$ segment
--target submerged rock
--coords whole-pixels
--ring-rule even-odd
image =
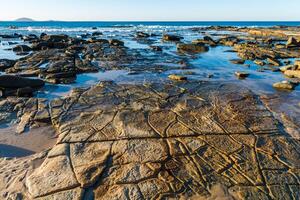
[[[283,82],[274,83],[273,86],[274,88],[284,90],[293,90],[295,88],[295,84],[292,83],[288,81],[281,81]]]
[[[243,65],[245,62],[245,60],[241,59],[233,59],[229,61],[234,64],[238,64]]]
[[[190,53],[198,53],[207,52],[209,49],[209,47],[208,47],[203,44],[188,44],[181,43],[177,44],[177,49],[179,52]]]
[[[179,81],[186,81],[187,79],[187,77],[179,75],[173,74],[171,75],[169,75],[168,78],[172,80]]]

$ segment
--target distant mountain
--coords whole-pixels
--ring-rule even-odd
[[[28,18],[18,18],[20,19],[16,19],[15,21],[24,22],[30,22],[35,20]]]

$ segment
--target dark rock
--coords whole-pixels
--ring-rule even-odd
[[[151,36],[147,33],[141,32],[137,32],[136,35],[137,38],[148,38]]]
[[[19,45],[15,47],[12,49],[14,52],[22,53],[23,52],[28,52],[32,50],[29,46],[25,45]]]
[[[23,40],[28,42],[32,42],[39,39],[38,36],[35,35],[35,34],[31,34],[27,36],[23,36],[22,38]]]
[[[165,34],[164,36],[163,34],[163,39],[164,41],[179,42],[182,38],[182,37],[174,35]]]
[[[110,41],[109,39],[109,44],[113,46],[124,46],[124,42],[116,39],[111,39]]]
[[[109,41],[105,39],[103,39],[91,38],[86,41],[89,43],[96,43],[105,44],[109,44]]]
[[[296,47],[300,47],[300,42],[296,41],[298,40],[293,37],[290,37],[287,42],[286,45],[288,48]]]
[[[56,79],[67,78],[76,77],[76,73],[74,72],[62,72],[58,73],[52,74],[47,74],[45,78],[46,79]]]
[[[32,96],[32,95],[34,91],[31,87],[23,87],[25,88],[21,88],[17,89],[16,94],[16,96],[21,97],[28,97]]]
[[[36,43],[35,43],[31,45],[32,50],[36,51],[50,49],[62,49],[67,47],[68,45],[67,43],[63,42],[57,42],[45,41],[41,41]]]
[[[93,31],[92,36],[99,36],[103,35],[103,33],[101,32],[96,31],[98,32],[94,32]]]
[[[20,34],[15,33],[11,35],[6,34],[0,35],[1,38],[6,39],[11,39],[20,38],[23,36]]]
[[[0,71],[3,71],[9,68],[13,67],[16,62],[17,61],[6,59],[0,59]]]
[[[150,46],[150,47],[152,50],[161,52],[162,50],[162,48],[158,46]]]
[[[67,35],[44,35],[41,39],[45,41],[57,43],[59,42],[63,42],[63,43],[68,41],[69,40],[69,36]]]
[[[250,74],[246,72],[237,71],[239,72],[235,72],[235,74],[237,77],[242,79],[248,77]]]
[[[241,65],[245,63],[245,60],[241,59],[233,59],[229,61],[234,64],[241,64]]]
[[[41,33],[40,37],[41,39],[46,36],[48,35],[45,33]]]
[[[216,46],[217,44],[217,42],[210,37],[208,36],[204,36],[203,41],[205,44],[209,44],[211,46]]]
[[[41,87],[45,84],[43,80],[37,79],[31,79],[17,76],[7,75],[0,75],[0,88],[12,88],[10,89],[18,88],[31,87],[33,88],[37,87]]]

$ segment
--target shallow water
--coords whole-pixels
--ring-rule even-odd
[[[96,22],[90,23],[76,22],[72,23],[62,22],[44,22],[22,23],[15,23],[5,22],[0,25],[0,34],[10,34],[17,33],[26,35],[29,34],[40,34],[43,32],[52,34],[61,33],[73,36],[99,31],[103,33],[102,38],[115,38],[123,40],[128,48],[139,51],[142,55],[151,56],[159,56],[148,49],[150,45],[155,45],[163,47],[165,53],[175,57],[180,57],[176,51],[176,44],[170,43],[162,43],[161,38],[162,33],[173,33],[184,37],[184,42],[190,42],[195,39],[202,38],[204,33],[195,32],[191,31],[191,27],[195,27],[211,25],[264,26],[283,25],[276,22],[245,23],[241,22],[238,24],[231,22],[215,24],[211,24],[203,22],[185,23],[162,23],[128,23],[124,22],[104,23]],[[192,69],[187,71],[195,72],[191,75],[186,75],[191,79],[200,80],[236,82],[245,86],[259,94],[278,93],[284,95],[300,96],[300,87],[297,87],[295,91],[289,93],[274,90],[272,84],[286,79],[280,72],[274,72],[269,70],[259,71],[262,68],[250,61],[245,62],[250,66],[232,64],[229,60],[238,58],[235,52],[227,52],[233,48],[229,47],[219,46],[214,48],[210,48],[209,52],[189,57],[189,61]],[[96,83],[102,80],[111,80],[123,83],[153,81],[159,81],[166,78],[169,74],[176,73],[184,73],[188,70],[171,70],[160,73],[152,73],[146,72],[133,75],[127,71],[121,70],[108,71],[89,74],[78,75],[76,83],[69,85],[55,85],[47,84],[42,90],[37,93],[37,97],[53,98],[65,95],[74,87],[87,87]],[[13,39],[6,39],[1,41],[0,52],[0,58],[16,59],[21,58],[10,51],[4,50],[13,47],[13,45],[8,45],[8,42],[15,42],[20,43],[20,41]],[[136,30],[158,35],[152,37],[148,40],[136,40],[134,37]],[[237,71],[244,71],[250,73],[249,78],[242,80],[238,80],[234,74]],[[224,32],[208,31],[204,34],[211,34],[214,38],[218,38],[218,34],[245,34],[236,32]],[[9,29],[7,25],[17,25],[18,29]],[[175,65],[178,63],[171,63],[166,61],[160,65]],[[284,25],[299,25],[298,21],[291,24],[288,23]],[[209,74],[214,76],[211,78],[207,78]],[[97,31],[91,28],[97,26]]]

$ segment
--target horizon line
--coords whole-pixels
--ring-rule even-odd
[[[36,20],[32,19],[32,21],[30,19],[30,21],[6,20],[0,20],[0,22],[49,22],[51,21],[56,22],[300,22],[300,20]]]

